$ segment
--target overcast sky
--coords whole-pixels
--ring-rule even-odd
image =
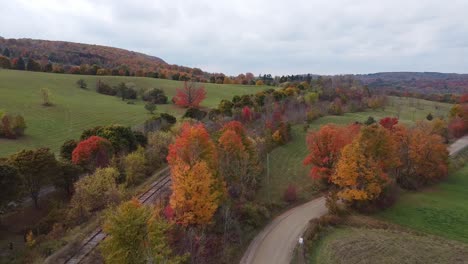
[[[280,74],[303,73],[335,74],[342,73],[365,73],[387,71],[434,71],[468,73],[468,0],[328,0],[324,1],[306,0],[232,0],[228,1],[188,0],[133,0],[129,1],[119,0],[0,0],[0,36],[7,38],[30,38],[69,41],[112,46],[141,52],[160,57],[169,63],[201,68],[206,71],[233,74],[245,72]]]

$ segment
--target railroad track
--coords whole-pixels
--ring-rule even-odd
[[[64,263],[69,264],[76,264],[80,263],[108,236],[103,232],[102,228],[98,228],[93,232],[85,239],[83,244],[72,256],[67,259]],[[168,166],[157,174],[164,175],[156,181],[152,183],[148,189],[138,197],[138,201],[143,204],[149,204],[155,201],[171,183],[170,171]]]

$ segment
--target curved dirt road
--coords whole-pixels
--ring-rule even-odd
[[[243,264],[289,264],[292,258],[293,251],[298,242],[299,237],[303,234],[309,221],[314,218],[317,218],[325,214],[327,210],[324,197],[320,197],[302,205],[289,210],[273,220],[260,234],[256,236],[245,253],[240,263]],[[450,156],[456,154],[468,146],[468,135],[451,144],[448,148]]]
[[[243,264],[257,263],[268,264],[289,264],[291,260],[293,250],[298,242],[299,237],[304,233],[308,223],[311,219],[319,217],[325,214],[327,210],[324,197],[320,197],[290,210],[282,214],[276,218],[253,240],[243,257],[240,263]]]

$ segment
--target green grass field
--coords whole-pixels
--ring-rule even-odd
[[[378,217],[391,222],[417,230],[468,243],[468,164],[466,164],[463,168],[452,174],[442,183],[424,191],[416,192],[405,192],[399,198],[397,203],[392,207],[379,214]]]
[[[0,139],[0,157],[13,153],[22,149],[29,149],[39,147],[50,147],[55,153],[65,140],[79,137],[83,130],[94,126],[111,124],[134,125],[140,124],[150,117],[143,106],[143,102],[138,101],[133,105],[123,102],[117,97],[102,95],[95,92],[95,84],[98,79],[114,85],[120,82],[133,83],[138,88],[163,88],[170,99],[175,93],[177,88],[183,86],[183,82],[148,78],[107,76],[86,76],[6,70],[0,70],[0,109],[10,112],[22,114],[27,122],[26,136],[18,140]],[[228,85],[204,84],[207,91],[207,98],[202,105],[208,107],[215,107],[222,98],[230,99],[235,95],[254,93],[267,87]],[[183,110],[171,104],[158,105],[157,112],[167,112],[177,116],[183,115]],[[40,88],[48,88],[51,93],[51,102],[55,105],[49,108],[41,105]],[[79,89],[75,84],[77,80],[83,78],[88,84],[88,90]]]
[[[308,263],[324,264],[357,263],[401,264],[426,263],[464,263],[468,257],[468,246],[458,242],[441,239],[432,236],[418,235],[401,231],[361,228],[341,227],[339,228],[332,228],[326,232],[325,236],[316,243],[309,244],[305,251],[310,253],[306,255]]]
[[[266,180],[259,192],[260,199],[265,202],[272,202],[276,203],[282,201],[284,192],[290,183],[297,186],[299,194],[306,199],[316,192],[312,181],[309,175],[310,167],[305,167],[302,162],[307,154],[306,137],[306,132],[303,131],[303,125],[296,125],[292,127],[292,141],[285,145],[275,148],[270,154],[270,171],[269,184]],[[373,116],[377,120],[384,117],[397,115],[399,106],[401,108],[400,115],[400,122],[410,125],[415,121],[424,119],[429,112],[436,116],[446,116],[452,104],[436,103],[423,100],[412,99],[414,107],[408,98],[401,98],[391,97],[389,104],[384,111],[380,110],[352,113],[348,113],[341,116],[325,116],[314,121],[310,126],[310,130],[315,130],[326,124],[331,123],[343,125],[349,124],[358,121],[362,122],[366,121],[369,116]]]

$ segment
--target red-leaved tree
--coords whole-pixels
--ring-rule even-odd
[[[387,117],[383,118],[379,121],[380,125],[389,130],[392,130],[394,126],[398,124],[398,118],[394,117]]]
[[[244,122],[248,122],[252,121],[253,117],[253,114],[251,109],[249,108],[251,107],[245,106],[242,110],[242,119]]]
[[[105,167],[109,164],[112,153],[112,145],[107,139],[100,137],[96,136],[92,136],[85,140],[81,141],[73,151],[72,154],[72,161],[74,164],[82,166],[90,170],[93,170],[100,167]]]
[[[466,122],[461,118],[457,116],[456,117],[452,119],[448,126],[448,130],[450,135],[455,138],[459,138],[465,135],[468,131],[467,122]]]
[[[178,87],[176,94],[173,99],[174,103],[179,106],[186,108],[191,107],[199,107],[200,103],[206,98],[206,92],[204,87],[203,86],[199,87],[197,87],[195,82],[186,82],[188,81],[184,82],[184,88],[180,89]]]
[[[333,125],[325,125],[320,128],[320,130],[311,132],[307,135],[307,145],[309,152],[308,156],[303,161],[304,165],[311,165],[312,167],[309,175],[314,179],[322,179],[327,183],[328,183],[333,172],[335,166],[339,159],[342,150],[346,145],[350,144],[355,136],[359,133],[360,127],[359,125],[351,125],[346,127],[342,127]]]

